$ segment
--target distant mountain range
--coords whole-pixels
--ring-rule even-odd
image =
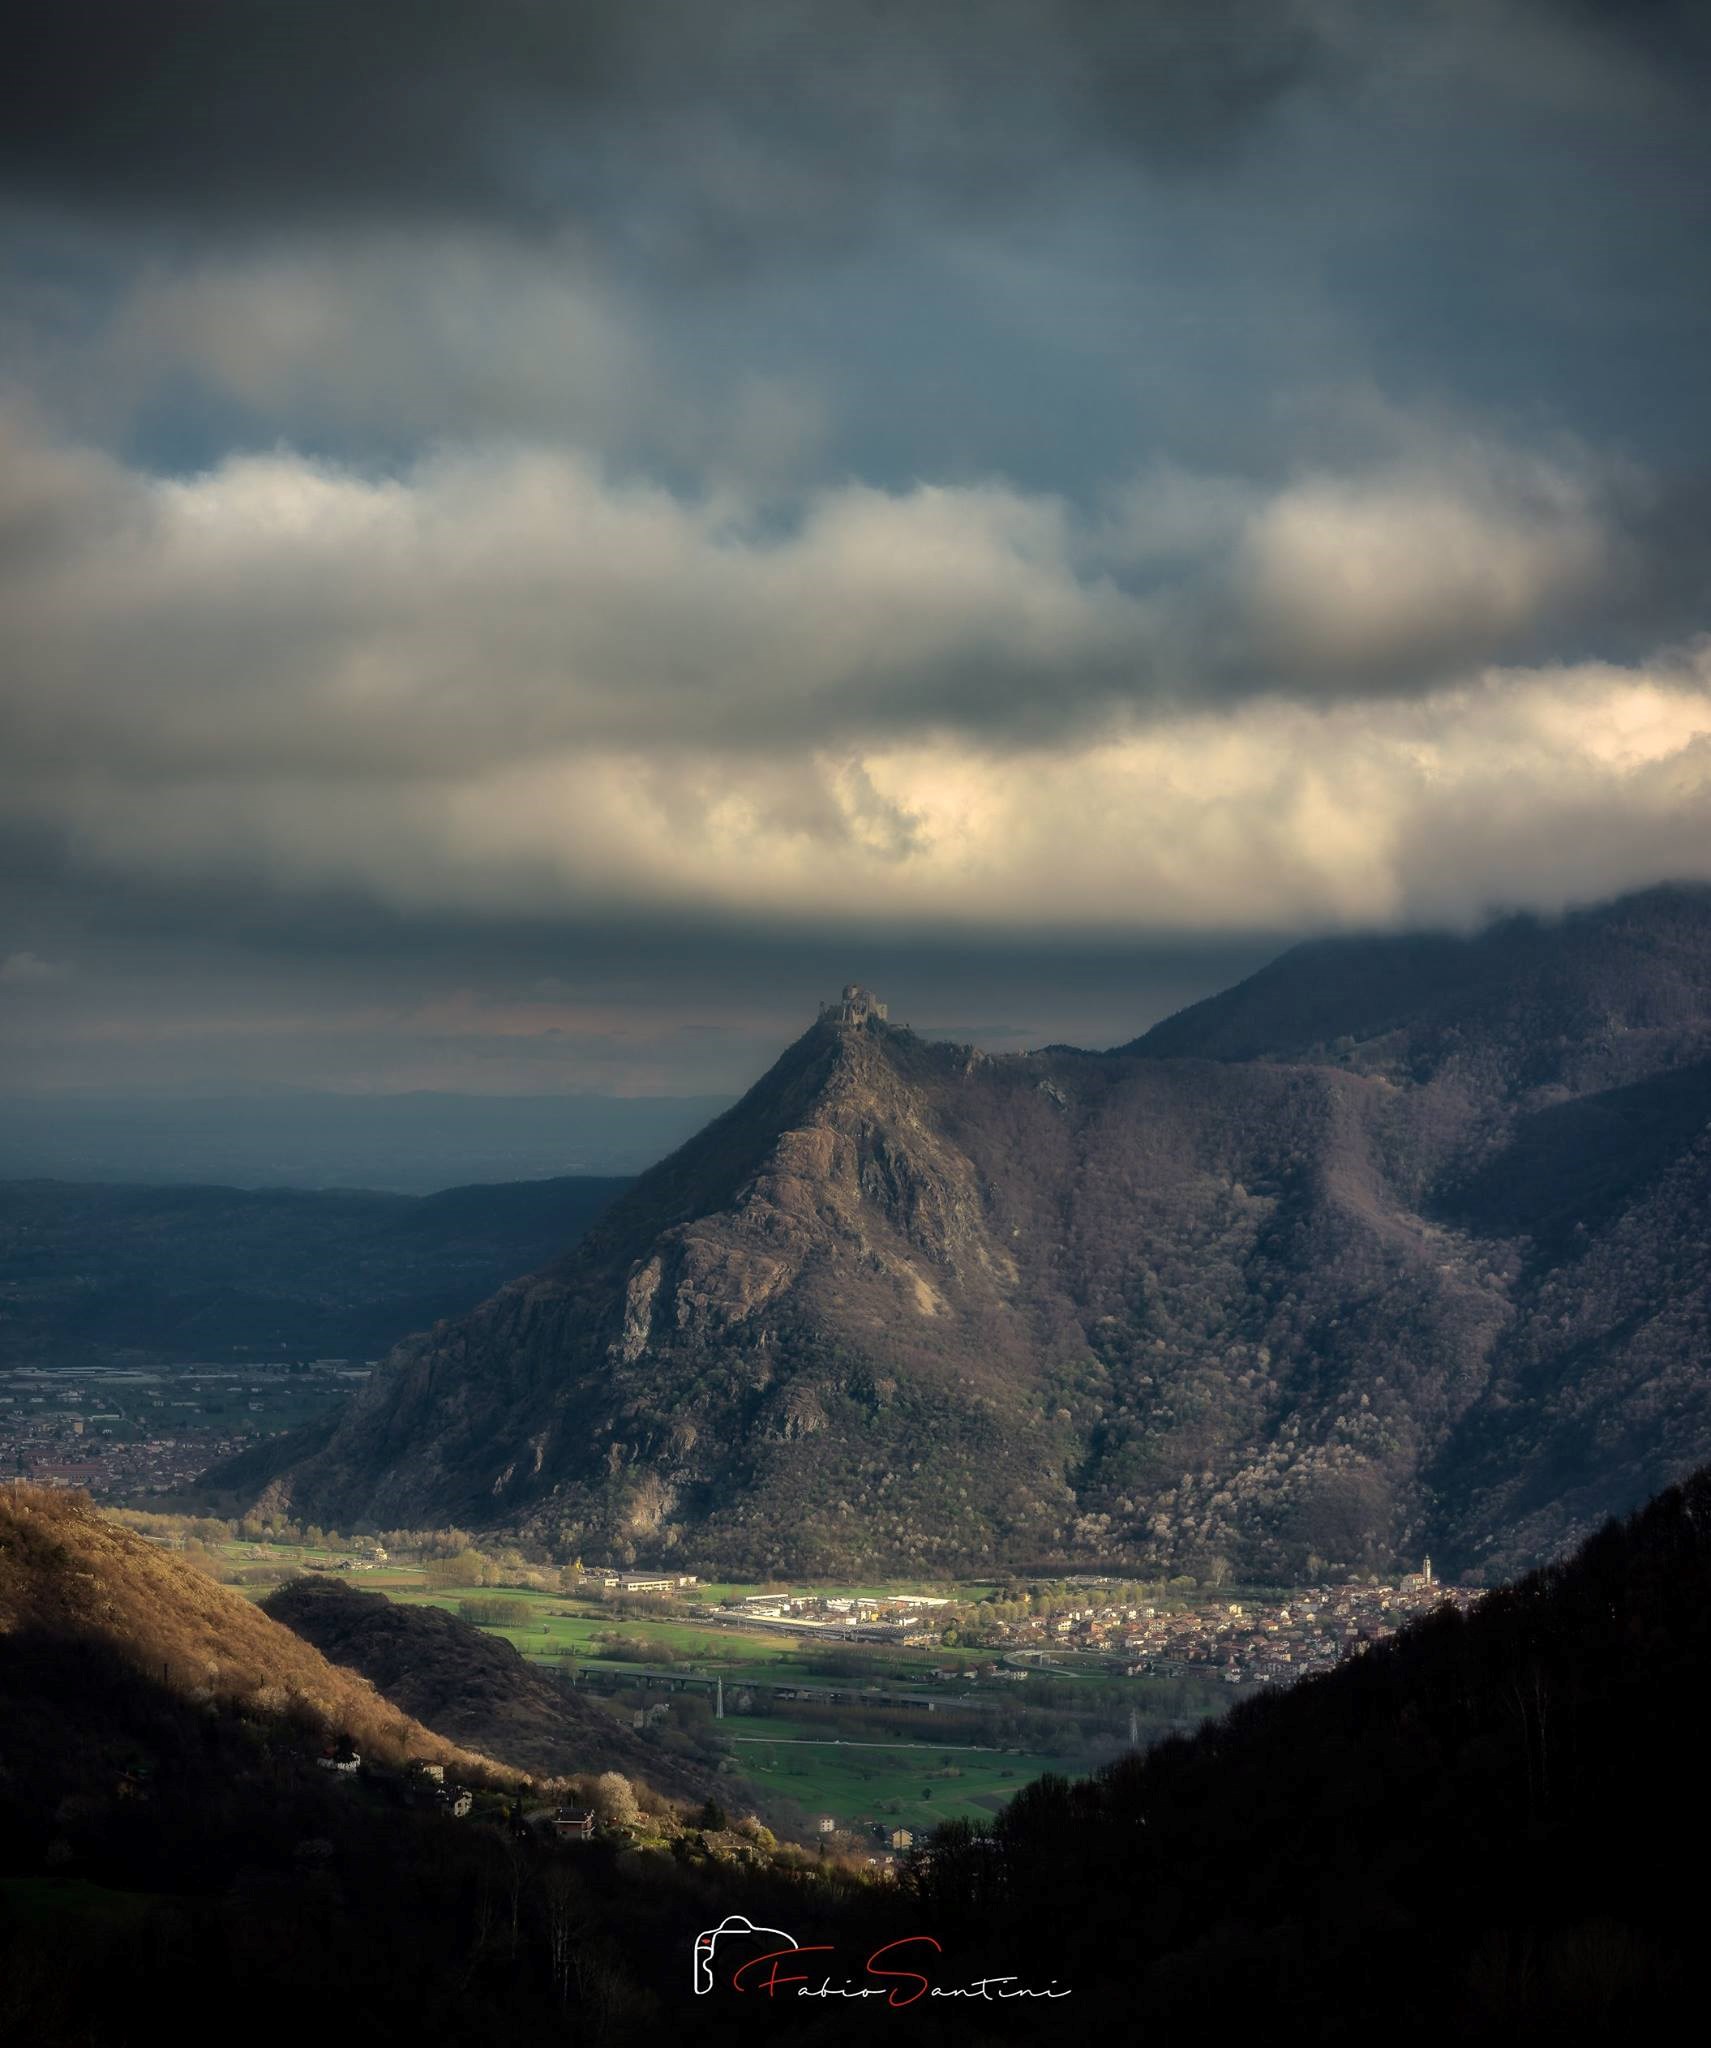
[[[424,1091],[358,1095],[284,1089],[272,1094],[230,1098],[49,1096],[0,1096],[0,1178],[131,1184],[231,1185],[243,1188],[350,1189],[426,1194],[461,1185],[566,1176],[628,1176],[657,1160],[730,1104],[730,1096],[632,1097],[567,1094],[537,1096],[463,1095]]]
[[[266,1497],[333,1525],[446,1522],[525,1529],[594,1556],[680,1558],[731,1572],[940,1571],[1102,1563],[1272,1581],[1395,1567],[1430,1551],[1445,1572],[1502,1575],[1562,1548],[1711,1456],[1711,891],[1666,887],[1555,921],[1509,920],[1473,938],[1403,936],[1314,943],[1115,1051],[991,1056],[899,1030],[861,993],[827,1010],[737,1105],[632,1185],[569,1254],[391,1357],[325,1444],[274,1473]]]
[[[198,1187],[92,1186],[50,1181],[0,1182],[0,1365],[112,1363],[116,1358],[253,1363],[319,1357],[377,1357],[407,1334],[471,1308],[516,1272],[560,1254],[628,1183],[623,1179],[565,1178],[445,1190],[433,1196]]]

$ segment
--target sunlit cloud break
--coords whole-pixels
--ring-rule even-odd
[[[34,538],[0,588],[13,748],[3,785],[11,817],[59,837],[80,862],[179,880],[238,873],[274,890],[354,890],[395,908],[546,912],[627,905],[757,916],[1250,929],[1476,913],[1493,898],[1545,904],[1711,863],[1704,805],[1711,676],[1703,648],[1660,653],[1644,663],[1504,663],[1491,657],[1623,575],[1622,477],[1462,439],[1365,470],[1221,492],[1179,474],[1139,480],[1095,519],[1009,486],[822,489],[779,526],[730,493],[694,497],[607,476],[588,458],[533,449],[438,455],[379,479],[279,451],[168,479],[14,429],[7,518]]]

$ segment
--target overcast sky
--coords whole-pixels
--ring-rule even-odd
[[[59,0],[14,24],[0,87],[0,1046],[15,1090],[231,1093],[286,1087],[701,1095],[740,1087],[846,977],[868,979],[915,1023],[993,1044],[1117,1041],[1309,931],[1469,921],[1711,871],[1711,378],[1711,11],[1653,0],[579,0]]]

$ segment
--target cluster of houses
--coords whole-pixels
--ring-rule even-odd
[[[454,1818],[466,1818],[473,1809],[474,1795],[467,1787],[446,1783],[444,1765],[419,1759],[411,1761],[406,1774],[406,1782],[417,1803],[432,1806]],[[335,1741],[325,1746],[317,1760],[320,1768],[341,1776],[356,1777],[362,1770],[362,1759],[354,1741],[348,1734],[341,1734]]]
[[[867,1867],[886,1871],[895,1867],[898,1857],[907,1854],[913,1847],[916,1838],[912,1829],[899,1825],[890,1828],[875,1823],[871,1830],[871,1838],[882,1846],[865,1856]],[[822,1814],[814,1821],[816,1832],[822,1837],[830,1837],[844,1832],[842,1825],[834,1816]]]
[[[84,1389],[55,1389],[47,1394],[0,1390],[0,1474],[41,1486],[82,1490],[97,1500],[125,1500],[174,1491],[190,1483],[217,1458],[236,1454],[254,1440],[252,1432],[204,1430],[182,1416],[159,1419],[158,1431],[132,1438],[129,1418],[95,1399],[80,1412]]]
[[[308,1380],[283,1366],[195,1364],[149,1368],[137,1365],[49,1368],[34,1364],[0,1371],[0,1476],[21,1478],[37,1485],[85,1490],[96,1500],[130,1503],[184,1489],[212,1463],[242,1451],[290,1419],[312,1378],[316,1393],[332,1399],[352,1375],[342,1368],[336,1386],[319,1370],[344,1361],[318,1361]]]
[[[431,1802],[439,1805],[452,1818],[465,1818],[473,1808],[473,1794],[467,1787],[445,1784],[443,1765],[424,1762],[412,1764],[412,1775]]]
[[[1277,1601],[1216,1600],[1177,1610],[1091,1605],[1002,1625],[1003,1646],[1010,1656],[1047,1662],[1059,1651],[1102,1654],[1108,1669],[1126,1676],[1208,1676],[1236,1686],[1284,1683],[1327,1669],[1387,1638],[1414,1617],[1446,1603],[1465,1610],[1480,1599],[1478,1591],[1437,1583],[1428,1558],[1419,1572],[1406,1575],[1396,1584],[1308,1588]]]
[[[453,1818],[465,1818],[473,1811],[474,1795],[468,1787],[446,1783],[444,1765],[417,1759],[408,1765],[405,1780],[412,1803],[436,1809]],[[595,1840],[598,1824],[596,1813],[591,1809],[564,1806],[525,1817],[520,1802],[509,1808],[513,1830],[523,1832],[543,1826],[557,1840],[578,1842]],[[318,1761],[322,1769],[354,1777],[362,1768],[361,1756],[350,1737],[344,1735],[324,1749]]]
[[[865,1856],[866,1867],[883,1873],[895,1871],[901,1858],[907,1857],[914,1848],[916,1834],[908,1827],[896,1826],[888,1830],[877,1826],[874,1831],[875,1838],[885,1846]],[[924,1857],[930,1860],[929,1852],[922,1851]]]

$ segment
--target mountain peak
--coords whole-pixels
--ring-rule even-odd
[[[1711,1388],[1701,1370],[1710,1231],[1705,1104],[1711,1097],[1711,899],[1677,892],[1481,935],[1328,942],[1299,952],[1122,1052],[988,1060],[892,1026],[873,993],[853,981],[734,1107],[638,1180],[564,1260],[392,1354],[321,1448],[281,1459],[271,1497],[316,1520],[499,1525],[625,1564],[675,1553],[705,1569],[825,1574],[1087,1564],[1282,1579],[1385,1570],[1429,1544],[1462,1572],[1544,1555],[1708,1455]]]

